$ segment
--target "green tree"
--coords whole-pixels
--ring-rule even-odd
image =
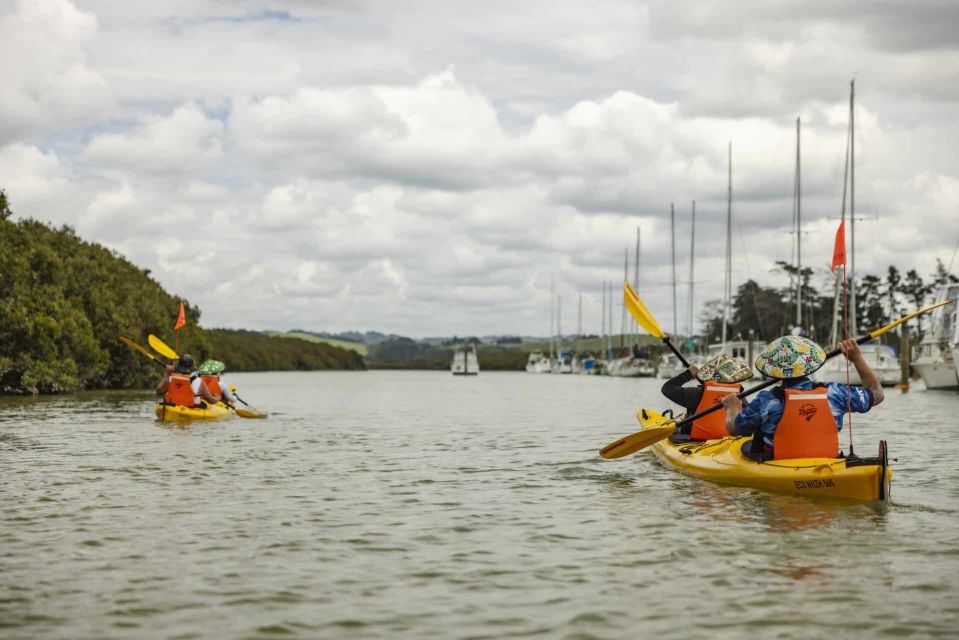
[[[958,278],[947,270],[941,259],[937,258],[936,265],[936,269],[932,276],[932,287],[937,288],[943,285],[953,283],[959,282],[959,278]]]
[[[4,190],[0,188],[0,220],[5,220],[9,219],[12,215],[12,211],[9,207],[8,199]]]

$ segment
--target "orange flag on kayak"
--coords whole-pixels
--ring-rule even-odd
[[[832,269],[835,270],[838,266],[846,264],[846,250],[844,228],[845,220],[842,220],[836,235],[834,249],[832,264]]]
[[[174,331],[178,330],[185,325],[185,314],[184,305],[182,301],[180,303],[178,316],[174,327]]]

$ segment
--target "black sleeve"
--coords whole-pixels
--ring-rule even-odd
[[[686,370],[673,378],[666,381],[663,385],[661,391],[664,396],[671,401],[685,407],[687,406],[685,391],[694,391],[694,389],[686,389],[682,386],[694,378],[688,370]]]

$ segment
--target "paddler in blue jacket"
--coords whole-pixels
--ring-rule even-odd
[[[759,429],[768,452],[773,448],[777,428],[783,418],[787,391],[811,392],[818,388],[823,389],[837,433],[842,427],[843,417],[847,412],[865,413],[884,400],[884,392],[876,376],[864,359],[855,340],[845,340],[840,345],[843,354],[854,366],[864,385],[860,386],[831,383],[817,385],[808,377],[824,364],[826,353],[820,346],[805,337],[790,335],[779,338],[768,345],[756,360],[756,368],[766,376],[783,380],[780,388],[761,391],[753,402],[744,408],[737,396],[724,397],[726,427],[730,435],[751,436]],[[809,415],[806,420],[811,421],[813,417]]]

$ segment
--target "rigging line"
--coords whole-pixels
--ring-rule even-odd
[[[849,423],[849,457],[854,456],[853,439],[853,415],[851,405],[851,385],[849,367],[850,363],[848,358],[844,354],[846,373],[846,388],[847,412]],[[846,265],[843,261],[843,307],[844,329],[844,339],[849,339],[847,290]]]

